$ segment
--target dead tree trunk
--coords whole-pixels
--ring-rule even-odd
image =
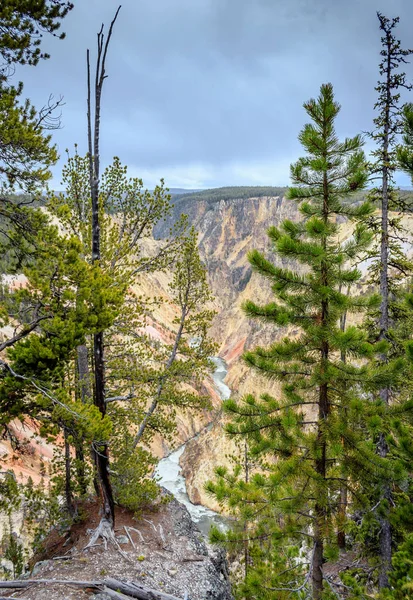
[[[94,88],[94,117],[92,129],[92,114],[91,110],[92,98],[90,62],[89,49],[87,53],[87,80],[88,86],[87,109],[88,134],[89,170],[92,210],[92,263],[99,264],[101,258],[100,243],[99,171],[100,163],[100,151],[99,147],[100,129],[101,96],[104,81],[106,77],[105,70],[106,56],[114,25],[120,9],[120,5],[111,23],[106,41],[104,44],[103,24],[98,35],[98,47]],[[109,527],[113,529],[115,516],[113,495],[109,473],[109,458],[108,445],[106,441],[98,441],[93,444],[92,450],[96,467],[105,529]],[[103,418],[106,413],[105,386],[104,336],[102,331],[93,334],[93,343],[94,375],[94,404],[99,410]]]

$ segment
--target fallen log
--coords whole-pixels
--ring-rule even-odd
[[[108,577],[103,583],[110,588],[123,593],[139,600],[183,600],[169,594],[148,588],[140,584],[132,582],[122,582]]]
[[[130,598],[141,600],[183,600],[181,598],[156,590],[147,587],[137,583],[129,582],[125,582],[112,578],[108,578],[103,580],[91,581],[65,580],[41,579],[0,581],[0,589],[23,589],[35,585],[67,585],[99,591],[104,591],[109,595],[111,595],[110,591],[117,593],[117,595],[112,594],[112,598],[120,600]]]
[[[135,600],[130,596],[128,596],[120,592],[112,590],[112,589],[105,586],[102,590],[106,595],[114,600]]]

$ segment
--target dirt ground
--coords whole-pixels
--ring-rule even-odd
[[[225,559],[220,551],[214,551],[205,541],[192,522],[186,508],[174,500],[160,506],[158,511],[145,514],[138,521],[131,512],[124,509],[117,509],[115,531],[118,546],[110,543],[106,550],[100,539],[98,546],[86,549],[91,533],[99,524],[99,515],[96,505],[90,504],[85,507],[86,518],[83,523],[74,526],[63,536],[53,532],[46,541],[44,551],[32,561],[32,572],[21,579],[51,579],[49,584],[40,583],[21,590],[1,590],[0,596],[30,600],[75,600],[92,599],[98,592],[91,589],[83,590],[67,584],[53,584],[57,580],[102,581],[109,577],[124,581],[130,581],[189,600],[226,600],[231,598],[227,576]]]

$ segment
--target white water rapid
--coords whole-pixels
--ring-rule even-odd
[[[204,535],[208,535],[211,525],[214,524],[222,529],[226,528],[224,517],[213,511],[201,505],[194,505],[190,500],[187,493],[185,480],[181,473],[181,468],[179,464],[180,457],[184,451],[186,443],[179,447],[179,448],[164,459],[160,460],[155,470],[155,475],[158,479],[158,483],[172,493],[177,500],[186,506],[193,520]],[[215,357],[211,360],[215,363],[216,368],[213,374],[213,379],[216,387],[222,400],[228,399],[231,395],[231,391],[224,381],[227,371],[225,362],[220,357]]]

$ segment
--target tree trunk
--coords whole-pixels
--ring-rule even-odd
[[[105,70],[105,62],[112,31],[120,9],[119,6],[111,23],[105,45],[104,43],[103,24],[98,36],[98,48],[94,86],[95,110],[93,132],[92,127],[90,62],[89,49],[87,53],[87,118],[89,161],[89,175],[91,195],[92,215],[92,263],[99,265],[101,257],[100,246],[99,178],[100,164],[100,125],[101,99],[103,84],[106,77]],[[104,441],[98,441],[93,444],[92,449],[98,476],[98,481],[104,519],[113,530],[115,519],[113,492],[110,481],[108,444]],[[94,394],[94,404],[99,410],[103,418],[106,413],[105,387],[104,346],[104,336],[102,331],[94,334],[93,339],[94,381],[95,385]]]
[[[380,524],[380,555],[381,559],[380,563],[379,580],[378,579],[380,589],[389,587],[390,585],[388,575],[392,566],[392,531],[390,521],[388,515],[392,494],[391,493],[390,485],[387,482],[382,490],[383,498],[387,503],[388,508],[385,516],[381,516],[379,520]],[[388,449],[384,435],[380,434],[377,446],[378,454],[383,458],[387,457]]]
[[[78,386],[80,397],[82,403],[86,403],[87,401],[92,399],[92,394],[91,387],[89,366],[88,357],[88,347],[84,344],[77,347],[77,364],[78,382]]]
[[[100,487],[100,492],[103,510],[103,515],[106,520],[110,522],[113,527],[114,523],[114,503],[112,490],[109,473],[109,461],[108,444],[105,442],[95,442],[93,446],[93,450],[95,454],[95,462],[99,479]],[[94,352],[95,374],[95,404],[99,409],[103,418],[106,414],[105,389],[105,377],[103,352],[104,348],[103,341],[103,331],[94,335]]]
[[[244,526],[244,539],[245,537],[244,545],[244,564],[245,562],[244,571],[244,581],[246,581],[248,575],[249,563],[250,558],[249,557],[249,553],[248,530],[248,521],[245,521]],[[244,449],[244,462],[245,478],[245,482],[248,483],[249,481],[249,468],[248,451],[248,447],[247,442],[245,442]]]
[[[312,584],[313,600],[321,600],[323,593],[323,574],[324,552],[325,529],[327,514],[325,502],[325,485],[318,486],[315,510],[314,545],[312,567]],[[325,426],[329,411],[328,384],[321,382],[319,389],[317,439],[317,456],[315,462],[315,471],[325,483],[327,464],[327,448]],[[325,170],[323,178],[323,217],[324,223],[328,224],[328,207],[329,195],[327,175]],[[328,341],[324,339],[321,343],[320,360],[320,376],[325,372],[329,357],[329,346]],[[321,300],[321,325],[324,329],[328,325],[329,307],[328,300]],[[321,263],[321,277],[322,285],[327,287],[329,283],[327,264]],[[326,250],[326,239],[323,243],[324,252]]]
[[[313,600],[321,600],[323,592],[323,575],[325,524],[326,518],[326,509],[323,501],[324,495],[324,485],[318,492],[319,497],[315,505],[314,547],[313,551],[312,576]],[[324,480],[326,476],[326,457],[327,451],[325,439],[324,423],[328,415],[328,395],[327,384],[320,385],[319,402],[318,427],[318,441],[317,445],[320,456],[316,461],[315,465],[317,474]],[[328,346],[324,344],[323,354],[328,357]]]
[[[88,358],[88,349],[85,344],[77,347],[77,392],[82,404],[92,400],[92,394],[90,382],[90,374]],[[87,482],[85,468],[84,441],[80,435],[75,437],[76,465],[76,471],[81,495],[85,496],[87,492]]]
[[[380,283],[381,304],[380,317],[380,339],[387,339],[389,326],[389,296],[388,273],[389,251],[388,224],[389,198],[388,188],[389,180],[389,143],[391,96],[391,74],[392,70],[391,57],[391,37],[387,33],[387,80],[386,101],[384,125],[384,132],[382,148],[383,152],[382,185],[381,246],[380,256],[381,260]],[[392,554],[392,533],[387,507],[387,514],[380,518],[381,529],[380,534],[380,562],[379,585],[380,589],[389,587],[388,574],[391,568]],[[382,458],[386,458],[388,450],[385,440],[384,433],[380,433],[377,445],[377,452]],[[388,406],[391,391],[387,387],[380,390],[380,397],[384,404]],[[386,481],[382,492],[385,499],[391,500],[390,483]],[[383,362],[387,362],[387,354],[381,356]]]
[[[348,497],[347,482],[347,472],[343,464],[341,467],[341,474],[344,481],[340,484],[340,500],[338,520],[339,525],[337,533],[337,545],[340,550],[345,551],[346,547],[346,536],[344,528],[347,512]],[[340,318],[340,329],[343,333],[346,328],[347,311],[346,310]],[[347,426],[347,411],[344,407],[343,416],[343,425]],[[343,363],[346,363],[346,355],[345,351],[341,351],[341,359]],[[350,285],[347,290],[347,295],[350,295]],[[344,439],[342,439],[342,443],[344,446]],[[340,286],[340,293],[342,290]]]
[[[65,459],[65,494],[66,506],[69,513],[72,518],[75,513],[75,508],[73,499],[73,495],[71,477],[71,466],[70,445],[68,439],[68,432],[66,427],[64,427],[64,437]]]
[[[343,526],[346,518],[346,512],[348,500],[347,495],[347,486],[343,483],[340,490],[340,497],[339,520],[339,528],[337,534],[337,545],[340,550],[345,551],[346,549],[346,538],[345,531]]]

